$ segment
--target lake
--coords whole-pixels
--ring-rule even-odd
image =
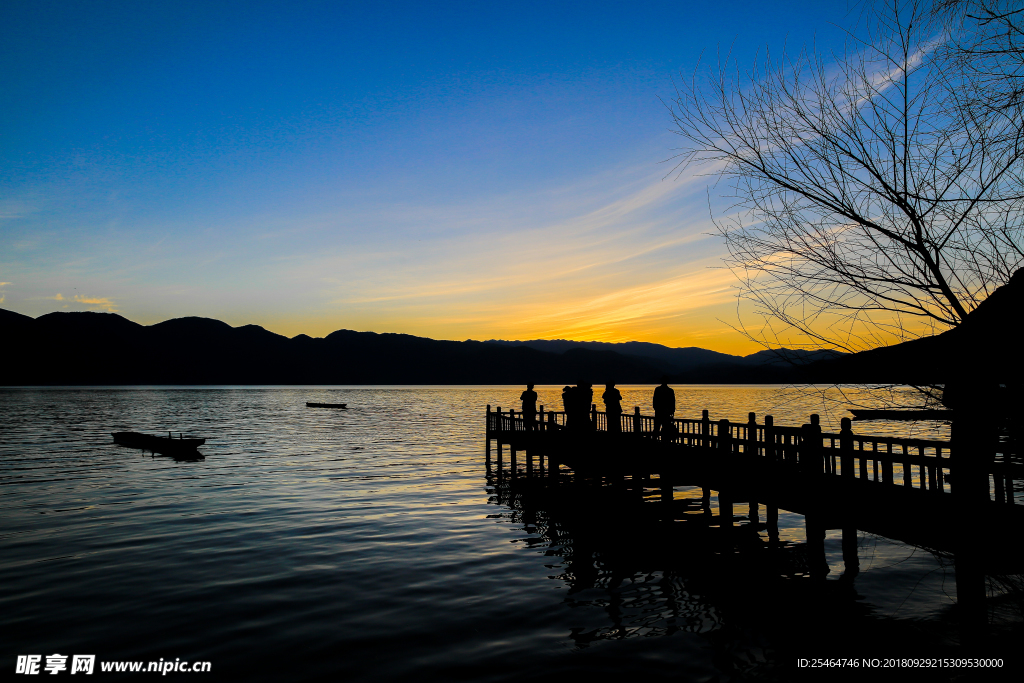
[[[722,596],[723,577],[706,577],[708,567],[727,566],[729,560],[685,552],[685,540],[671,549],[677,560],[630,545],[613,510],[558,517],[489,478],[484,456],[484,405],[518,408],[519,387],[115,387],[0,389],[0,510],[0,622],[4,630],[2,667],[14,667],[17,655],[95,654],[97,663],[115,661],[211,662],[202,680],[461,680],[484,681],[561,680],[582,675],[681,680],[787,679],[793,673],[792,644],[779,639],[775,615],[743,612]],[[956,599],[952,562],[920,549],[865,534],[858,539],[861,572],[853,584],[842,584],[843,563],[838,531],[825,540],[835,599],[849,619],[935,646],[935,655],[956,638],[950,615]],[[828,430],[843,416],[834,390],[756,386],[677,386],[677,417],[698,417],[705,407],[714,419],[773,414],[777,425],[800,424],[816,411]],[[207,438],[202,461],[181,461],[113,445],[111,431],[181,432]],[[621,386],[625,406],[651,414],[651,387]],[[803,518],[781,513],[781,538],[796,547],[803,541]],[[908,424],[857,423],[857,432],[908,434]],[[560,410],[560,387],[538,387],[541,403]],[[948,439],[948,426],[932,422],[917,436]],[[347,402],[349,410],[306,409],[305,401]],[[727,581],[758,582],[760,568],[744,567]],[[798,589],[792,598],[793,610],[819,600]]]

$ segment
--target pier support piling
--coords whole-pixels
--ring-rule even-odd
[[[859,573],[859,563],[857,537],[857,529],[854,527],[844,526],[842,530],[842,550],[845,569],[843,576],[851,578]]]
[[[733,502],[729,494],[719,491],[718,495],[720,516],[720,527],[724,529],[732,528],[734,511],[733,508]]]
[[[825,554],[824,542],[826,529],[817,515],[805,515],[805,531],[806,537],[808,570],[811,577],[815,578],[824,579],[830,571]]]
[[[778,507],[774,505],[766,505],[766,524],[769,540],[776,543],[779,541],[778,512]]]

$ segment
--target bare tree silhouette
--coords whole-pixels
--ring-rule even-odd
[[[1024,106],[1024,9],[1019,0],[937,0],[932,13],[950,38],[942,44],[939,54],[954,72],[969,76],[963,84],[971,97],[966,101],[974,108],[976,115],[993,115],[999,117],[1014,117],[1019,128],[1021,111]]]
[[[768,347],[866,349],[952,328],[1024,263],[1024,199],[1021,164],[1024,139],[1008,93],[992,94],[1007,104],[999,114],[994,100],[984,112],[977,99],[992,88],[955,46],[988,49],[981,21],[965,19],[963,8],[938,8],[911,1],[873,7],[863,30],[851,33],[846,51],[828,60],[812,51],[762,60],[745,74],[728,57],[706,78],[694,76],[680,84],[670,105],[677,133],[683,140],[676,170],[701,170],[729,188],[732,205],[714,218],[728,249],[727,264],[739,278],[741,296],[753,302],[757,326],[742,318],[743,331]]]

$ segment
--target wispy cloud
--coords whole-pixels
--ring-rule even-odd
[[[69,297],[64,297],[61,293],[57,293],[55,296],[46,298],[61,302],[68,302],[68,304],[78,304],[91,310],[98,309],[110,312],[117,312],[117,306],[111,299],[103,297],[92,297],[76,294]]]
[[[0,201],[0,221],[19,219],[37,212],[39,208],[35,203],[20,199],[5,199]]]
[[[116,312],[117,310],[116,304],[108,298],[94,297],[89,297],[80,295],[76,295],[72,298],[75,302],[94,308],[98,308],[110,312]]]
[[[336,278],[328,272],[342,273],[338,303],[382,301],[405,297],[422,298],[475,290],[554,281],[587,272],[598,272],[632,260],[643,259],[702,239],[713,226],[705,220],[692,218],[707,214],[702,201],[671,207],[688,188],[686,183],[663,181],[660,175],[645,178],[643,184],[615,199],[600,201],[607,195],[621,193],[616,186],[593,188],[591,196],[575,197],[575,207],[551,206],[546,214],[562,214],[557,219],[546,218],[543,211],[524,215],[507,206],[481,207],[472,212],[478,230],[463,234],[416,241],[412,250],[407,242],[392,241],[372,249],[339,248],[311,259],[303,253],[292,258],[295,274],[321,271],[329,283]],[[448,216],[435,211],[430,223],[462,223],[467,212],[463,207],[454,207]],[[353,290],[353,282],[365,274],[374,282],[369,294]],[[545,197],[521,200],[534,206]]]
[[[464,201],[426,199],[423,206],[369,198],[330,212],[321,210],[263,217],[247,229],[193,232],[194,239],[158,244],[164,233],[151,229],[148,242],[116,232],[117,257],[89,258],[94,252],[69,250],[58,264],[46,264],[107,297],[63,293],[46,297],[70,310],[119,311],[138,282],[147,293],[151,319],[196,314],[264,325],[286,334],[323,334],[341,328],[410,333],[437,338],[552,337],[616,340],[634,338],[676,344],[691,340],[709,325],[720,327],[709,307],[728,305],[731,294],[725,273],[708,268],[719,263],[719,247],[708,212],[705,178],[663,176],[665,168],[649,165],[608,170],[558,186]],[[34,298],[68,286],[51,280]],[[246,235],[259,235],[263,240],[240,239]],[[216,259],[215,268],[203,258]]]
[[[569,302],[571,309],[524,317],[521,322],[524,327],[536,330],[547,330],[543,336],[551,338],[580,338],[603,339],[612,337],[625,339],[619,330],[628,330],[649,322],[678,317],[687,311],[729,303],[735,299],[734,277],[728,270],[702,268],[666,279],[650,283],[613,290],[590,298],[583,298]]]
[[[487,338],[499,336],[621,340],[637,336],[652,341],[672,342],[698,334],[696,329],[680,329],[682,318],[720,327],[713,314],[696,310],[723,306],[719,315],[727,315],[734,299],[733,276],[720,268],[718,241],[708,235],[716,230],[708,215],[705,179],[688,177],[674,180],[649,172],[610,176],[568,193],[556,189],[539,196],[518,199],[527,209],[498,201],[492,206],[434,208],[411,212],[425,222],[421,229],[402,240],[384,240],[355,248],[339,247],[281,257],[274,279],[300,283],[318,279],[325,307],[347,326],[382,331],[403,331],[444,338]],[[453,222],[459,226],[454,232],[443,229]]]

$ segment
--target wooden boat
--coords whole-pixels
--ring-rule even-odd
[[[893,420],[897,421],[928,420],[953,420],[953,411],[949,410],[896,410],[874,409],[848,409],[854,416],[853,420]]]
[[[180,433],[178,439],[172,438],[169,431],[167,437],[133,432],[112,432],[114,442],[124,446],[148,450],[159,453],[169,454],[192,453],[200,446],[206,443],[204,438],[183,439]]]
[[[347,403],[332,403],[310,402],[306,402],[306,407],[333,408],[343,409],[347,409]]]

